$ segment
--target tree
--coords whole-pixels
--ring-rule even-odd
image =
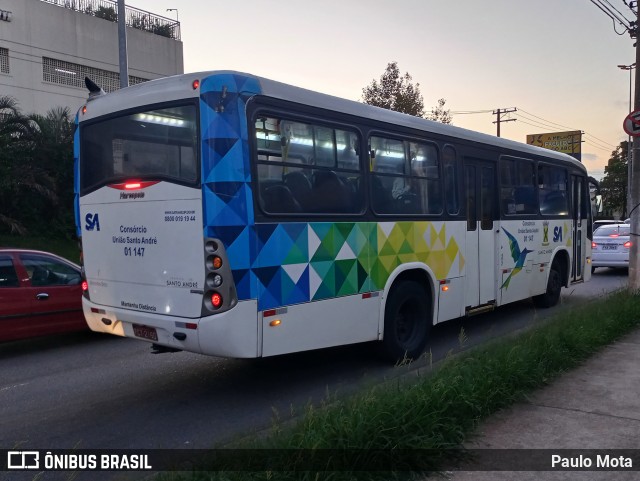
[[[391,110],[446,123],[451,123],[452,118],[448,110],[444,110],[445,99],[440,99],[437,106],[432,109],[430,115],[425,115],[424,101],[419,88],[419,83],[413,84],[411,75],[407,72],[402,77],[396,61],[388,64],[379,81],[373,80],[367,87],[363,88],[363,103]]]
[[[613,216],[614,213],[619,214],[621,219],[627,218],[627,209],[628,169],[627,165],[628,155],[628,141],[622,141],[618,147],[613,151],[605,169],[605,174],[600,183],[601,193],[603,197],[604,209],[608,216]]]
[[[444,110],[445,98],[438,99],[438,104],[436,107],[432,108],[431,115],[425,117],[430,120],[437,121],[446,124],[451,124],[452,120],[452,117],[449,110]]]
[[[0,204],[2,208],[0,215],[0,231],[23,235],[28,232],[39,231],[55,237],[73,232],[73,126],[67,109],[54,109],[45,116],[39,115],[24,116],[18,109],[14,99],[7,97],[0,97]]]

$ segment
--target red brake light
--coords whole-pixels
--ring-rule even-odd
[[[619,237],[619,234],[610,234],[609,237],[615,238]]]
[[[598,245],[594,242],[592,242],[592,248],[596,248],[597,246]]]
[[[193,90],[195,90],[199,88],[200,83],[198,79],[197,79],[193,81],[192,86]]]
[[[83,292],[89,291],[88,290],[88,283],[85,279],[85,281],[82,281],[81,286]]]
[[[222,305],[222,297],[220,294],[216,293],[215,293],[211,296],[211,300],[213,307],[217,309],[218,308]]]
[[[626,248],[630,248],[632,245],[633,244],[629,241],[626,242],[622,245]]]
[[[159,181],[148,181],[130,180],[126,182],[118,184],[112,184],[108,186],[118,190],[132,190],[143,189],[159,183]]]

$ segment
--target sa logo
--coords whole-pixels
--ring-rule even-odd
[[[92,231],[95,229],[96,231],[100,231],[100,226],[98,213],[93,214],[89,213],[87,213],[85,217],[85,229],[88,231]]]
[[[562,242],[563,232],[563,230],[561,226],[555,226],[554,229],[553,242]]]

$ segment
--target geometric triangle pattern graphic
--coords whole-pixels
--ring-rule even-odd
[[[268,288],[277,282],[277,272],[253,269],[252,261],[259,253],[259,244],[254,227],[253,198],[251,184],[250,154],[246,121],[246,99],[262,92],[257,79],[232,73],[223,73],[219,75],[209,76],[202,80],[199,99],[201,131],[201,171],[203,198],[204,236],[220,239],[224,244],[232,271],[239,299],[257,298],[259,285]],[[268,303],[275,302],[269,298]]]
[[[379,290],[383,288],[389,276],[401,263],[418,261],[428,264],[438,279],[463,275],[464,259],[460,251],[459,242],[451,235],[447,235],[445,223],[417,222],[380,223],[372,222],[304,223],[258,224],[250,228],[253,235],[239,234],[230,227],[229,231],[237,239],[234,244],[241,243],[241,251],[252,236],[257,247],[249,268],[257,282],[255,290],[251,291],[251,297],[257,299],[259,311],[288,305]],[[241,264],[243,268],[239,276],[246,278],[245,264]],[[248,294],[247,290],[238,288],[239,293]],[[234,245],[226,252],[234,252]],[[235,260],[229,259],[233,269]]]

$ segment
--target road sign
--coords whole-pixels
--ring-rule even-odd
[[[636,136],[640,136],[640,110],[637,110],[630,113],[625,119],[623,125],[624,130],[628,135],[636,137]]]

